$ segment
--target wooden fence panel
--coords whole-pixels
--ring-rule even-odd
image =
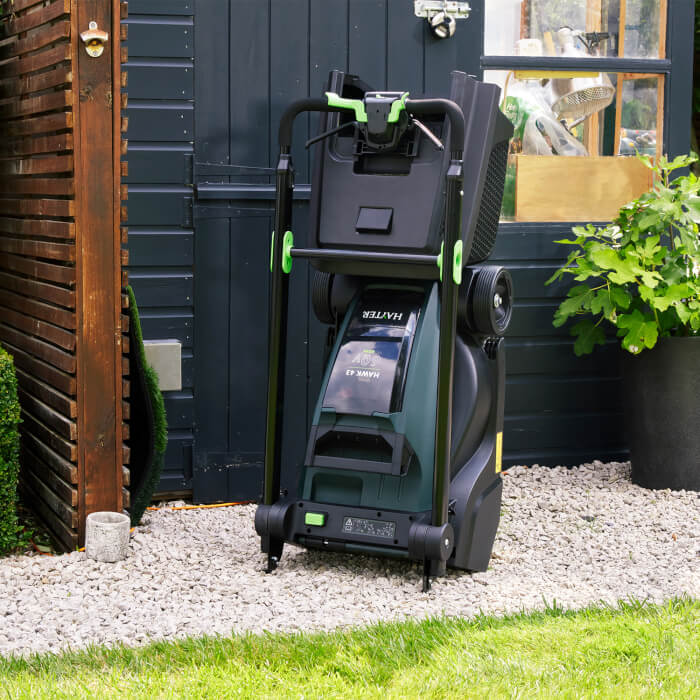
[[[83,540],[85,515],[97,509],[121,510],[124,505],[122,486],[129,477],[124,465],[124,415],[122,363],[122,238],[119,227],[120,209],[121,100],[112,98],[120,93],[120,18],[126,10],[117,0],[16,0],[0,3],[0,266],[0,341],[15,358],[23,420],[20,486],[26,499],[66,549],[74,549]],[[102,56],[89,57],[79,36],[93,20],[110,35]]]

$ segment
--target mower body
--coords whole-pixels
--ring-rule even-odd
[[[505,365],[502,336],[510,316],[512,297],[508,272],[480,264],[489,256],[496,238],[511,127],[498,109],[498,87],[477,82],[462,73],[453,72],[449,100],[464,115],[463,178],[455,191],[459,162],[455,155],[455,123],[438,112],[425,114],[418,126],[413,115],[399,110],[394,129],[381,130],[381,116],[389,102],[356,79],[335,70],[329,78],[329,93],[354,104],[355,113],[340,111],[323,114],[320,132],[331,133],[317,149],[312,188],[311,221],[315,249],[296,252],[315,266],[314,307],[319,318],[331,326],[328,360],[312,422],[297,492],[285,495],[266,488],[267,501],[258,508],[255,524],[269,558],[279,558],[283,541],[333,551],[358,552],[418,560],[424,563],[424,583],[448,567],[478,571],[487,567],[499,520]],[[362,102],[368,125],[376,118],[374,129],[354,121]]]

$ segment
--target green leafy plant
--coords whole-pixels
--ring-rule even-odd
[[[14,549],[22,544],[21,534],[23,529],[17,522],[17,485],[19,470],[19,442],[18,425],[20,421],[20,409],[17,394],[17,384],[12,357],[0,347],[0,555]]]
[[[688,167],[699,159],[693,154],[669,160],[662,156],[656,166],[649,156],[638,156],[655,174],[655,184],[651,190],[621,208],[616,219],[602,228],[592,225],[573,227],[574,239],[564,239],[556,242],[574,248],[561,268],[548,280],[547,285],[570,274],[577,284],[570,288],[567,296],[555,313],[553,325],[559,327],[572,318],[580,318],[571,328],[571,334],[576,337],[574,348],[576,355],[589,354],[596,345],[605,343],[604,323],[615,326],[623,347],[633,355],[655,346],[659,337],[697,335],[700,330],[700,238],[698,234],[700,217],[700,180],[694,173],[673,177],[674,171]]]

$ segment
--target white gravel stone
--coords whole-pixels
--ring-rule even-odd
[[[439,615],[472,616],[481,612],[501,614],[556,605],[571,608],[632,598],[660,603],[674,596],[700,597],[700,494],[688,491],[648,491],[629,482],[629,464],[597,462],[577,468],[515,467],[505,475],[502,518],[489,571],[476,574],[453,572],[435,581],[429,594],[420,592],[420,567],[413,563],[305,550],[287,545],[278,571],[267,576],[263,571],[264,561],[253,526],[254,506],[174,511],[166,504],[161,511],[147,513],[131,539],[126,560],[112,564],[93,562],[80,553],[53,557],[34,555],[14,556],[0,560],[0,655],[24,654],[120,642],[132,645],[192,635],[328,629],[398,619]]]

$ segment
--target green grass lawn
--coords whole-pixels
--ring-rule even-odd
[[[380,625],[353,631],[319,634],[241,636],[228,639],[190,639],[173,643],[157,643],[141,648],[94,648],[84,652],[37,656],[28,660],[0,659],[0,698],[101,698],[105,697],[156,698],[292,697],[297,698],[513,698],[530,697],[585,698],[700,698],[700,601],[678,600],[661,607],[626,603],[615,609],[600,608],[571,613],[554,608],[542,613],[501,618],[483,617],[475,620],[445,619]]]

